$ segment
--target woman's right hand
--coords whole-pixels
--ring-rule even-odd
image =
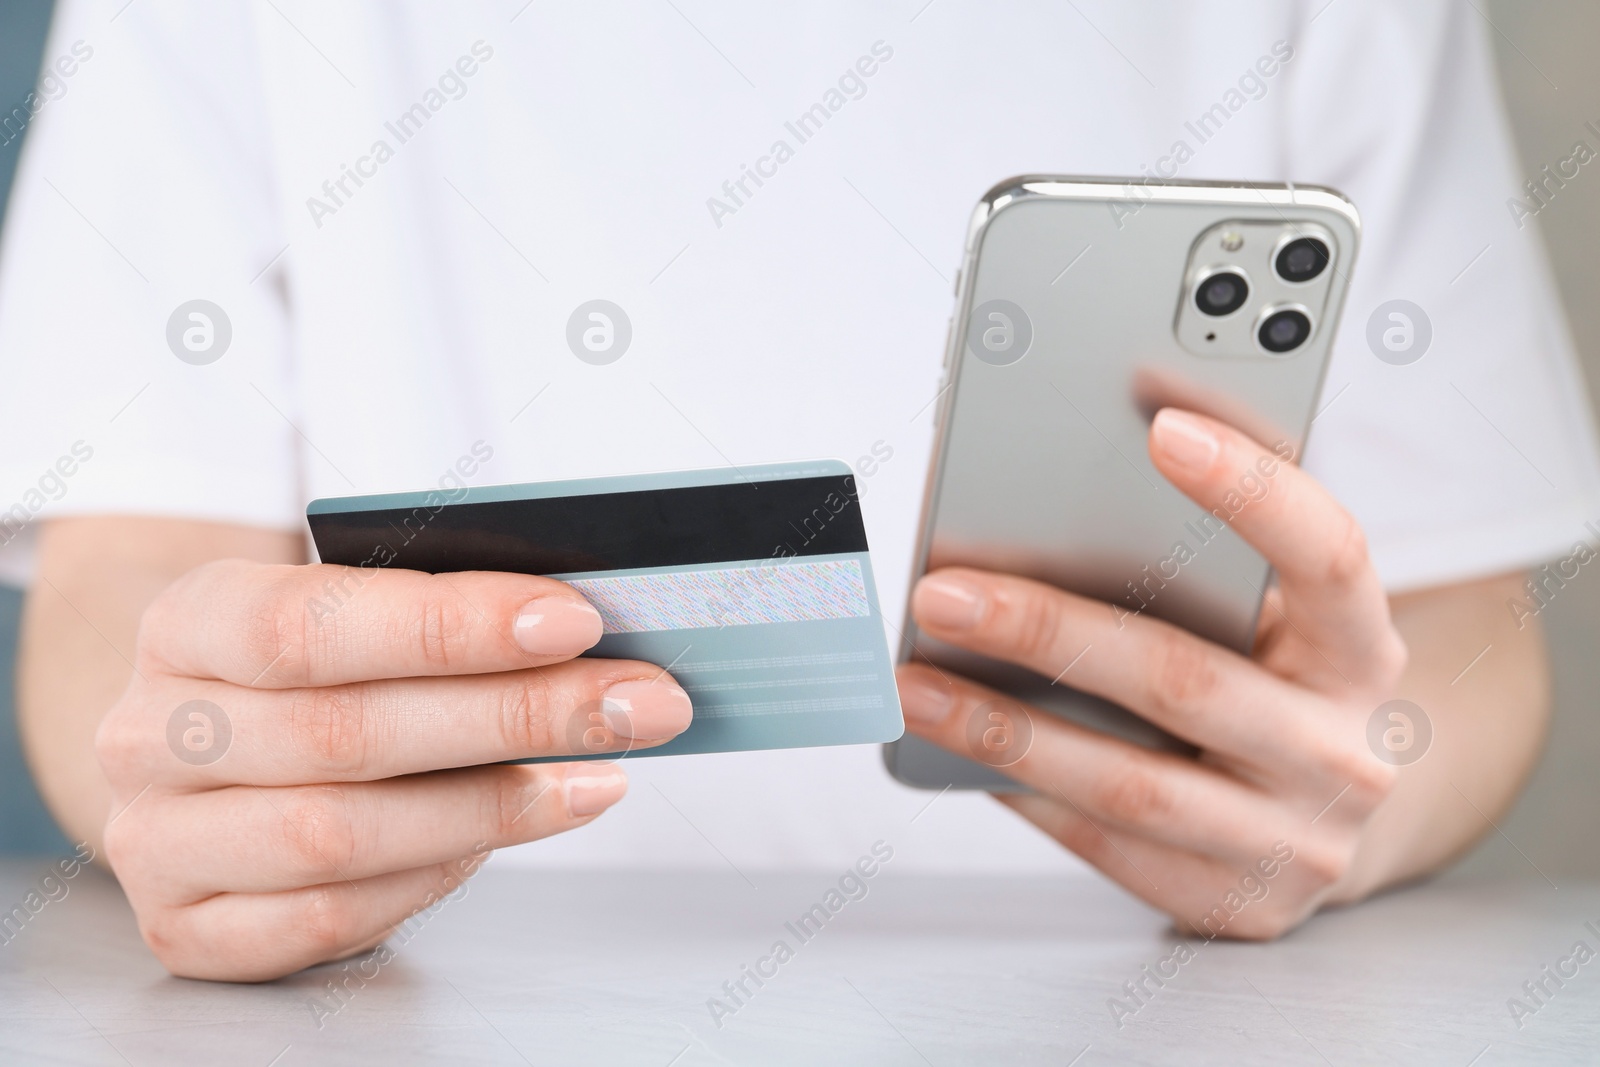
[[[681,733],[691,722],[691,699],[662,668],[642,662],[576,658],[602,636],[600,615],[574,589],[552,579],[506,573],[437,574],[316,565],[284,566],[229,560],[199,566],[165,590],[141,617],[133,679],[100,725],[96,749],[115,796],[104,847],[153,952],[176,975],[219,980],[261,981],[371,948],[408,917],[452,891],[495,848],[550,836],[588,823],[624,795],[627,778],[614,761],[502,766],[500,760],[653,747]]]

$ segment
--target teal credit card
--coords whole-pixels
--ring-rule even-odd
[[[664,745],[625,754],[643,756],[887,742],[902,735],[903,725],[854,476],[848,464],[832,460],[513,485],[443,488],[425,492],[317,499],[306,510],[321,562],[442,572],[493,570],[543,575],[570,583],[598,609],[605,634],[587,656],[645,660],[667,668],[692,697],[695,720],[685,732]],[[595,708],[592,726],[579,708],[570,740],[580,753],[602,719]],[[614,758],[625,753],[598,752],[587,758]]]

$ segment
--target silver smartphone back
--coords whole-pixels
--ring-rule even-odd
[[[1001,183],[983,197],[972,218],[946,353],[946,375],[914,576],[957,563],[1023,575],[1177,624],[1236,651],[1249,652],[1269,574],[1268,564],[1221,520],[1184,497],[1152,467],[1146,444],[1150,419],[1163,406],[1212,414],[1298,461],[1317,398],[1360,238],[1357,212],[1340,193],[1318,187],[1027,176]],[[929,660],[1037,708],[1155,747],[1185,747],[1141,718],[1052,679],[941,644],[919,633],[908,612],[900,656]],[[988,724],[976,721],[968,732],[970,760],[910,736],[885,747],[885,764],[899,781],[923,788],[1022,789],[997,769],[1021,756],[1014,745],[990,745]]]

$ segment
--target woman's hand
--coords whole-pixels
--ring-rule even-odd
[[[1394,693],[1407,659],[1359,525],[1308,475],[1221,422],[1166,408],[1153,420],[1149,450],[1159,471],[1205,509],[1232,512],[1231,527],[1270,561],[1278,577],[1262,611],[1254,654],[1247,658],[1150,617],[1019,577],[964,568],[942,569],[923,578],[913,596],[917,626],[933,638],[1017,664],[1128,708],[1200,749],[1198,759],[1152,751],[1005,701],[1001,695],[926,664],[906,665],[898,676],[908,727],[927,740],[968,758],[971,719],[998,712],[1029,746],[1002,770],[1035,791],[999,798],[1132,892],[1170,914],[1179,925],[1205,936],[1272,938],[1296,925],[1326,902],[1354,899],[1374,887],[1355,884],[1354,865],[1369,819],[1394,785],[1396,770],[1367,747],[1368,720]],[[1246,496],[1242,489],[1259,483],[1268,490]]]
[[[691,722],[690,698],[658,666],[638,662],[575,658],[601,637],[601,618],[578,592],[552,579],[501,573],[430,574],[322,566],[279,566],[231,560],[201,566],[165,590],[142,616],[130,686],[99,727],[97,751],[115,796],[104,845],[151,948],[172,973],[197,978],[262,981],[373,947],[406,918],[452,891],[495,849],[586,825],[623,795],[627,780],[615,762],[496,766],[498,760],[652,747],[682,732]]]

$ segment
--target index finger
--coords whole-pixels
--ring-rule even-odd
[[[1150,433],[1150,454],[1155,465],[1173,484],[1263,554],[1276,571],[1286,613],[1300,632],[1329,659],[1354,666],[1391,659],[1388,644],[1396,640],[1390,625],[1386,595],[1368,553],[1366,539],[1358,522],[1315,480],[1294,464],[1292,448],[1284,443],[1271,451],[1228,425],[1202,415],[1166,407],[1156,414]]]
[[[575,589],[550,578],[502,572],[427,573],[406,570],[323,565],[275,566],[230,559],[200,567],[175,583],[148,609],[139,629],[140,656],[173,673],[260,688],[323,686],[378,679],[497,672],[545,665],[575,657],[598,642],[603,630],[601,616]]]

